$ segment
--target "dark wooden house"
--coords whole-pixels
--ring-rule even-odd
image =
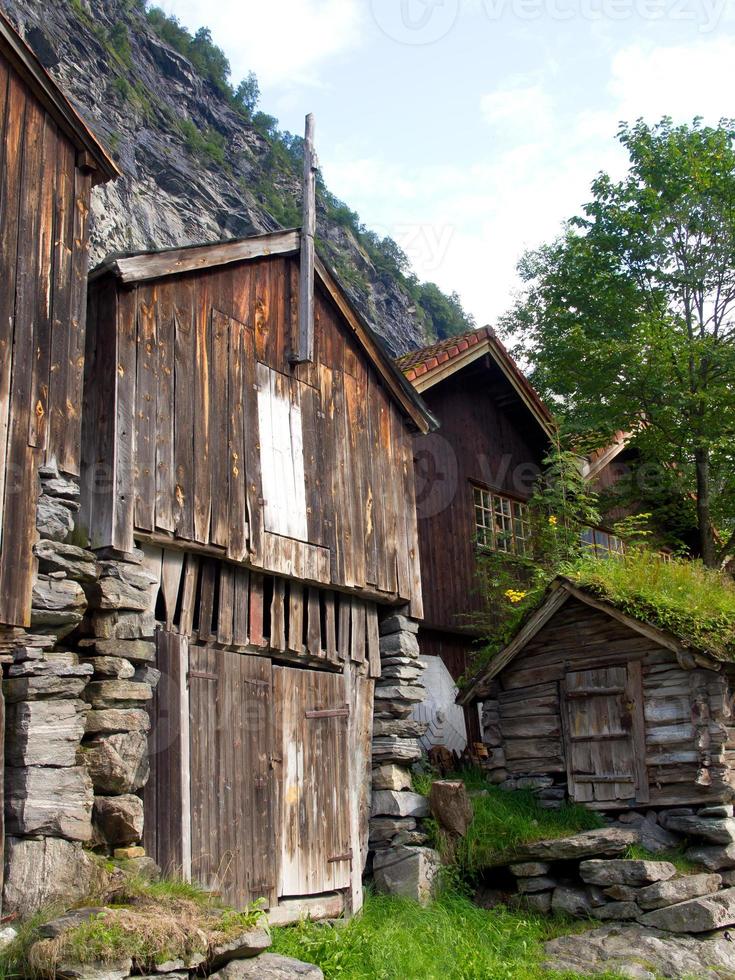
[[[429,689],[427,703],[422,710],[434,730],[436,713],[448,721],[452,707],[447,698],[446,670],[456,681],[467,669],[472,648],[487,626],[479,622],[486,612],[477,581],[477,557],[479,547],[517,554],[525,553],[529,528],[526,505],[554,437],[553,417],[490,328],[482,328],[417,351],[399,359],[398,364],[440,422],[440,430],[427,436],[417,435],[414,441],[420,554],[425,617],[420,632],[421,653],[429,665],[426,681]],[[471,740],[480,739],[475,709],[464,719]],[[435,730],[436,742],[448,741],[440,723]],[[432,699],[432,676],[436,697]]]
[[[379,620],[386,613],[405,606],[412,617],[423,615],[412,466],[413,432],[427,432],[432,418],[325,267],[316,259],[312,356],[298,363],[301,233],[288,230],[241,241],[115,258],[92,274],[86,374],[83,453],[86,493],[81,520],[94,548],[115,556],[141,549],[153,584],[149,609],[158,633],[158,668],[163,671],[152,716],[152,775],[145,791],[146,849],[164,867],[191,875],[236,904],[264,897],[271,909],[329,895],[358,909],[367,844],[374,681],[380,673]]]
[[[732,745],[734,737],[732,707],[735,694],[735,668],[715,653],[691,648],[674,635],[630,616],[561,577],[553,582],[543,602],[526,620],[513,639],[460,695],[460,704],[483,703],[484,734],[496,783],[521,777],[548,777],[574,801],[601,810],[639,807],[706,804],[732,800],[735,792]]]
[[[84,357],[88,226],[91,186],[117,176],[116,167],[72,106],[4,16],[0,17],[0,626],[20,627],[29,626],[35,561],[33,557],[39,466],[53,461],[63,474],[79,475],[82,383]]]

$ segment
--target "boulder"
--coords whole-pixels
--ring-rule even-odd
[[[554,879],[543,876],[538,877],[518,878],[517,882],[518,892],[521,894],[526,894],[552,890],[556,887],[557,883]]]
[[[143,802],[139,797],[129,794],[110,797],[96,796],[94,800],[93,819],[102,832],[106,840],[112,845],[122,845],[134,843],[140,840],[143,832],[144,818]]]
[[[391,656],[400,655],[415,659],[419,657],[419,646],[417,637],[414,633],[406,631],[401,631],[382,636],[380,640],[380,648],[381,658]]]
[[[675,831],[690,837],[697,837],[714,844],[722,844],[727,845],[735,843],[735,818],[730,817],[722,818],[704,818],[700,816],[671,813],[666,816],[664,825],[666,829]]]
[[[440,859],[438,853],[431,848],[399,846],[376,852],[373,865],[373,870],[375,885],[379,892],[396,895],[412,899],[424,905],[428,904],[433,897],[440,867]]]
[[[134,678],[136,682],[146,684],[154,691],[157,687],[162,675],[160,670],[148,664],[137,667],[134,672]]]
[[[405,718],[376,718],[373,725],[373,736],[396,736],[406,738],[418,738],[425,734],[428,727],[428,723],[419,721],[410,717]]]
[[[124,658],[136,664],[143,664],[155,661],[156,655],[156,643],[138,639],[97,639],[89,642],[88,656],[107,656]]]
[[[5,843],[5,877],[3,895],[3,914],[8,915],[15,913],[23,920],[39,910],[59,904],[69,906],[82,899],[91,892],[100,874],[99,866],[83,849],[81,844],[56,837],[49,837],[32,840],[8,836]]]
[[[676,874],[676,867],[669,862],[657,862],[651,861],[619,859],[615,860],[587,860],[580,862],[580,874],[585,883],[607,887],[613,885],[644,885],[667,880]]]
[[[555,912],[560,912],[577,917],[588,917],[592,912],[593,907],[590,898],[586,889],[567,885],[560,885],[554,889],[551,906]]]
[[[216,968],[230,961],[255,957],[262,953],[272,945],[272,938],[264,928],[256,927],[245,932],[227,941],[214,946],[209,957],[209,969]]]
[[[78,676],[61,676],[57,673],[53,674],[47,673],[41,675],[33,676],[13,677],[3,681],[3,691],[7,702],[29,701],[52,697],[59,699],[77,699],[88,684],[88,675]]]
[[[446,831],[460,837],[465,836],[474,816],[472,804],[463,781],[437,780],[431,784],[429,803],[432,815],[436,818],[440,826]]]
[[[697,814],[699,818],[732,818],[735,814],[735,807],[731,804],[718,804],[716,805],[708,806],[700,809]]]
[[[79,841],[89,841],[92,836],[91,818],[93,798],[92,784],[85,767],[54,768],[33,766],[5,769],[5,810],[7,831],[11,834],[57,836]]]
[[[155,634],[156,624],[154,614],[125,611],[97,611],[91,616],[92,628],[95,636],[101,639],[130,640],[148,639]]]
[[[563,936],[546,943],[544,967],[550,970],[587,976],[602,974],[650,980],[665,978],[676,980],[685,977],[726,977],[735,974],[735,946],[724,933],[717,933],[706,939],[672,935],[638,925],[606,925],[591,931]]]
[[[86,923],[91,919],[103,913],[112,911],[104,906],[98,906],[71,910],[42,924],[37,931],[38,937],[42,939],[56,939],[65,932]]]
[[[626,921],[635,920],[640,914],[640,909],[634,902],[626,901],[612,902],[592,909],[592,913],[593,917],[601,921]]]
[[[635,828],[639,835],[641,845],[652,854],[661,853],[677,847],[680,843],[680,837],[667,830],[649,815],[645,815],[631,811],[622,815],[619,819],[626,827]]]
[[[74,513],[78,508],[78,504],[48,495],[44,493],[39,496],[36,508],[36,526],[40,536],[55,541],[62,542],[74,531]]]
[[[129,583],[117,578],[104,577],[99,579],[98,588],[99,592],[96,608],[103,610],[120,610],[144,612],[149,610],[151,600],[149,588],[140,589]]]
[[[418,703],[424,700],[425,694],[425,690],[423,686],[397,682],[382,684],[376,684],[374,697],[376,702],[385,700],[406,702],[409,703]]]
[[[82,662],[92,665],[95,675],[100,677],[124,680],[128,680],[134,677],[135,673],[135,669],[132,663],[126,659],[114,657],[103,656],[99,656],[94,658],[82,658]]]
[[[103,736],[96,736],[82,748],[84,761],[95,789],[102,794],[122,794],[133,793],[144,786],[147,781],[150,769],[147,751],[147,736],[142,732],[129,732]]]
[[[118,960],[78,964],[80,963],[62,962],[57,966],[55,976],[61,980],[123,980],[130,975],[132,968],[132,959],[123,958]]]
[[[716,892],[722,884],[722,877],[718,874],[696,874],[657,882],[639,890],[636,899],[642,910],[651,910],[679,903]]]
[[[551,862],[559,860],[577,860],[601,856],[614,856],[624,853],[627,848],[639,840],[636,831],[613,827],[607,827],[581,833],[570,837],[541,841],[519,847],[513,854],[513,863],[529,861],[537,861]],[[499,859],[496,864],[505,864],[508,859]]]
[[[255,959],[243,960],[233,960],[217,972],[211,975],[211,980],[324,980],[324,976],[321,970],[317,967],[289,957],[268,953],[263,953]]]
[[[422,752],[419,742],[414,739],[404,739],[396,737],[386,736],[374,738],[372,742],[372,753],[374,762],[399,762],[408,763],[420,760]]]
[[[59,579],[51,578],[45,575],[38,575],[34,583],[32,593],[32,619],[38,618],[37,614],[41,612],[82,613],[86,607],[87,601],[84,591],[79,583],[70,579]]]
[[[125,704],[132,705],[148,701],[152,698],[153,693],[149,685],[130,680],[116,680],[109,680],[91,681],[87,688],[86,698],[94,708],[115,708]]]
[[[6,740],[6,764],[11,767],[40,766],[70,767],[75,765],[80,743],[85,731],[85,718],[88,707],[82,700],[50,700],[40,701],[21,701],[7,705]]]
[[[415,819],[411,818],[373,817],[369,823],[369,840],[371,845],[381,844],[385,844],[393,839],[397,834],[407,832],[415,832],[417,825]]]
[[[545,914],[551,910],[552,900],[552,893],[548,891],[543,892],[533,893],[524,895],[523,903],[526,907],[533,911],[541,914]]]
[[[723,869],[735,868],[735,843],[725,846],[701,846],[689,848],[685,853],[686,858],[712,871]]]
[[[429,816],[429,805],[425,796],[408,791],[379,790],[372,794],[371,816],[390,816],[420,818]]]
[[[97,580],[97,566],[94,554],[71,544],[48,540],[40,540],[34,547],[34,553],[38,559],[39,570],[44,573],[62,571],[69,578],[79,582],[91,583]]]
[[[136,708],[109,708],[89,711],[86,717],[86,731],[87,735],[96,734],[111,734],[125,732],[148,732],[151,727],[150,717],[144,709]]]
[[[419,628],[419,623],[400,614],[395,614],[385,618],[380,624],[379,631],[381,637],[391,634],[402,632],[413,633],[417,633]]]
[[[511,865],[509,869],[512,874],[518,877],[530,877],[547,875],[550,869],[550,865],[545,862],[525,862]]]
[[[404,767],[389,763],[373,769],[372,776],[372,784],[373,790],[390,790],[399,791],[411,788],[412,784],[411,775],[408,769]]]
[[[712,895],[696,898],[649,912],[641,916],[639,920],[645,926],[675,933],[698,933],[714,930],[735,924],[735,888],[730,888]]]

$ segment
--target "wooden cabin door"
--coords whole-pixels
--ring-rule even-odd
[[[645,764],[645,744],[643,727],[642,689],[640,663],[632,663],[586,670],[568,670],[562,684],[562,699],[564,708],[565,750],[569,790],[572,800],[582,803],[643,802],[648,801],[648,785]]]
[[[274,667],[275,726],[279,764],[279,784],[281,841],[278,897],[306,896],[350,887],[352,861],[350,823],[348,736],[349,707],[346,702],[344,676],[320,671]]]

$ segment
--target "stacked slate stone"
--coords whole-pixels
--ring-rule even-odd
[[[143,552],[137,550],[131,553],[98,552],[99,578],[90,598],[90,629],[94,636],[81,640],[82,658],[94,674],[84,694],[90,706],[83,746],[83,757],[94,788],[94,819],[95,843],[119,857],[142,862],[145,854],[138,846],[143,834],[143,803],[137,794],[147,782],[150,770],[147,737],[151,722],[146,707],[160,678],[160,672],[153,666],[156,650],[152,637],[155,627],[153,610],[158,580],[143,566]]]
[[[74,517],[78,508],[79,486],[72,480],[61,477],[55,467],[49,466],[40,470],[41,490],[37,507],[37,527],[40,538],[34,548],[38,569],[32,596],[31,630],[5,630],[3,642],[4,679],[3,686],[6,703],[6,827],[4,913],[29,914],[44,904],[81,898],[90,887],[96,866],[82,848],[92,840],[93,787],[80,751],[88,706],[83,697],[93,671],[74,651],[60,648],[59,643],[81,624],[87,604],[85,591],[97,580],[95,555],[66,541],[74,532]]]
[[[384,618],[380,625],[381,678],[376,681],[373,736],[372,798],[369,842],[373,857],[373,870],[376,886],[383,891],[402,894],[421,900],[428,900],[438,860],[434,851],[424,846],[428,839],[421,826],[420,820],[429,815],[428,802],[425,797],[412,791],[411,765],[421,758],[420,738],[427,726],[411,717],[414,705],[423,700],[425,690],[421,680],[423,669],[419,659],[418,624],[400,612]]]
[[[658,813],[658,820],[675,844],[682,842],[671,831],[682,833],[691,841],[696,838],[706,842],[701,846],[692,846],[686,853],[691,860],[713,870],[681,875],[673,863],[665,860],[634,860],[609,855],[623,854],[627,846],[625,834],[638,833],[613,827],[555,841],[539,842],[525,847],[524,860],[509,866],[516,879],[520,901],[538,912],[552,910],[605,922],[635,922],[645,927],[672,933],[698,934],[735,925],[735,841],[735,822],[732,805],[723,804],[698,811],[679,809]]]

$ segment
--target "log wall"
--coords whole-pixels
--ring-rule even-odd
[[[218,555],[263,571],[341,589],[358,590],[380,601],[410,601],[413,616],[422,614],[411,437],[405,418],[329,297],[318,287],[315,299],[315,361],[291,368],[289,358],[297,313],[298,262],[290,257],[271,257],[123,288],[109,275],[91,285],[84,442],[85,491],[83,520],[94,546],[131,550],[135,538],[146,536]]]
[[[28,626],[34,565],[32,546],[35,539],[35,511],[38,494],[38,467],[52,460],[68,475],[79,474],[82,378],[83,374],[89,203],[92,177],[76,165],[76,149],[0,52],[0,532],[0,623]]]

